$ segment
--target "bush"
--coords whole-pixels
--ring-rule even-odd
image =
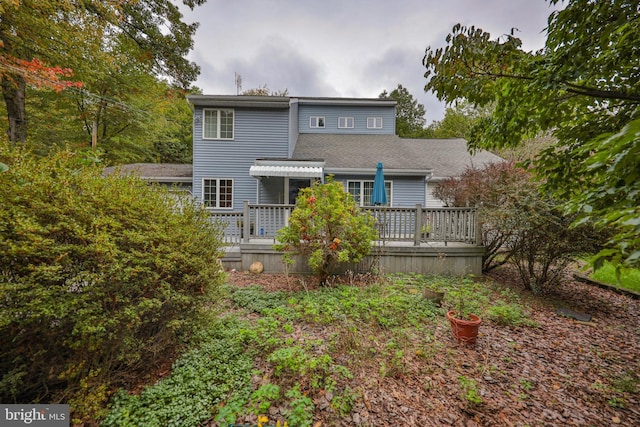
[[[172,355],[200,312],[214,297],[214,291],[222,282],[224,273],[216,260],[220,257],[221,233],[209,221],[207,214],[188,200],[175,198],[165,189],[148,185],[135,177],[102,177],[100,168],[86,164],[82,158],[67,151],[61,151],[48,158],[35,158],[22,150],[1,146],[2,160],[10,168],[0,175],[0,336],[4,337],[0,355],[0,402],[69,402],[76,416],[98,416],[113,387],[140,383],[142,377]]]
[[[526,200],[515,205],[518,209],[513,214],[515,234],[513,238],[505,243],[511,254],[510,263],[516,267],[523,285],[528,289],[537,293],[557,284],[563,276],[566,267],[576,257],[583,253],[596,251],[601,240],[591,227],[584,225],[573,228],[572,223],[575,217],[564,215],[553,201],[538,198]]]
[[[563,214],[559,208],[560,204],[539,191],[539,186],[528,171],[509,162],[489,164],[485,169],[468,168],[461,177],[447,179],[434,191],[435,195],[447,205],[456,206],[477,206],[482,226],[483,244],[486,250],[483,260],[483,271],[487,272],[506,263],[512,263],[517,269],[523,284],[526,288],[536,291],[557,283],[570,260],[578,254],[597,250],[600,243],[607,240],[602,233],[597,233],[587,224],[572,226],[574,218]]]
[[[297,254],[308,257],[308,263],[323,285],[340,263],[359,262],[366,255],[370,253],[372,241],[376,238],[373,217],[362,212],[350,194],[346,192],[341,184],[333,181],[330,176],[325,185],[317,182],[310,187],[301,190],[290,218],[289,225],[279,230],[277,237],[278,244],[274,245],[276,250],[285,251],[285,259],[292,263],[292,256]]]
[[[488,272],[508,262],[511,257],[511,248],[504,244],[513,240],[516,232],[516,225],[514,216],[518,208],[516,204],[520,199],[535,197],[537,190],[529,173],[525,170],[517,167],[511,162],[491,163],[483,169],[472,167],[467,168],[461,176],[448,178],[439,184],[434,191],[434,196],[441,200],[446,206],[466,207],[467,206],[478,207],[482,229],[482,243],[486,249],[483,259],[482,271]]]

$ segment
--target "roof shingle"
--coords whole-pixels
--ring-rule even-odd
[[[292,157],[297,160],[310,159],[324,159],[326,169],[370,169],[375,172],[377,162],[382,162],[386,169],[431,170],[434,178],[439,178],[459,175],[469,166],[481,167],[490,163],[502,161],[499,157],[482,149],[473,155],[468,152],[466,141],[462,139],[404,139],[394,135],[358,135],[336,134],[300,134]]]

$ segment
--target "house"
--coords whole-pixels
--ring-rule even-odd
[[[186,98],[193,107],[193,195],[213,212],[241,212],[244,200],[257,204],[294,204],[299,189],[309,186],[313,180],[322,180],[331,173],[362,206],[369,205],[377,163],[383,162],[389,207],[413,207],[417,204],[427,207],[443,206],[431,194],[438,181],[462,173],[467,166],[481,166],[502,159],[484,150],[470,156],[463,139],[433,140],[399,138],[395,133],[395,100],[384,99],[246,96],[190,95]]]
[[[357,265],[348,267],[354,271],[371,271],[374,264],[379,271],[396,272],[449,272],[455,274],[480,274],[484,249],[481,245],[478,223],[474,208],[444,208],[433,196],[433,190],[440,180],[461,174],[470,165],[479,167],[502,159],[484,151],[469,155],[463,139],[439,140],[402,139],[397,136],[395,130],[395,101],[387,99],[202,95],[187,95],[193,111],[193,164],[181,166],[180,173],[171,166],[156,171],[155,179],[148,165],[131,165],[132,170],[151,181],[182,182],[191,174],[191,190],[194,197],[210,211],[213,219],[223,225],[226,247],[223,262],[226,267],[246,270],[253,261],[261,261],[267,272],[282,272],[282,256],[271,247],[278,230],[287,223],[299,190],[332,174],[365,210],[376,216],[379,240],[374,246],[372,255]],[[384,166],[388,206],[371,208],[370,201],[377,165],[381,162]],[[299,261],[291,271],[304,272],[306,263]]]

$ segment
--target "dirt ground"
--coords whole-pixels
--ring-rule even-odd
[[[346,357],[340,361],[355,375],[348,385],[359,394],[351,414],[345,417],[338,415],[329,403],[331,396],[314,395],[316,426],[530,426],[640,426],[640,302],[627,296],[576,281],[569,274],[560,287],[542,297],[530,295],[519,286],[512,271],[505,269],[491,275],[493,279],[516,290],[531,308],[531,316],[538,327],[505,327],[483,321],[477,343],[472,348],[454,341],[445,318],[436,324],[433,355],[405,354],[403,358],[404,369],[397,375],[380,376],[378,364],[351,363]],[[268,290],[293,291],[317,287],[310,278],[300,280],[272,274],[252,275],[240,272],[229,272],[230,282],[238,286],[258,284]],[[482,402],[474,404],[465,397],[460,377],[473,379]],[[583,323],[556,314],[558,306],[590,314],[591,322]],[[327,337],[329,325],[317,329],[318,338]],[[272,416],[279,417],[276,409]]]

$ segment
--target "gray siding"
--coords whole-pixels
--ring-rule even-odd
[[[444,207],[444,203],[442,201],[435,197],[433,193],[435,188],[438,184],[438,181],[430,180],[427,184],[427,196],[426,207],[433,208]]]
[[[202,140],[202,107],[195,107],[193,163],[193,193],[198,201],[202,201],[202,178],[229,178],[234,180],[233,211],[242,211],[244,199],[256,203],[256,179],[249,175],[249,169],[256,158],[275,157],[287,157],[289,136],[288,110],[271,109],[267,110],[235,108],[234,121],[234,140]],[[229,211],[227,208],[219,211]]]
[[[312,105],[300,104],[298,112],[298,125],[300,133],[355,134],[395,134],[395,110],[393,106],[386,107],[352,106]],[[383,129],[367,129],[367,117],[382,117],[383,121]],[[325,128],[309,128],[309,119],[313,116],[318,116],[325,117]],[[354,128],[338,128],[338,117],[354,117]]]
[[[259,182],[259,198],[258,202],[261,204],[284,204],[284,177],[262,177]]]
[[[393,177],[393,196],[394,200],[393,207],[414,207],[418,203],[425,207],[425,184],[424,177]]]

